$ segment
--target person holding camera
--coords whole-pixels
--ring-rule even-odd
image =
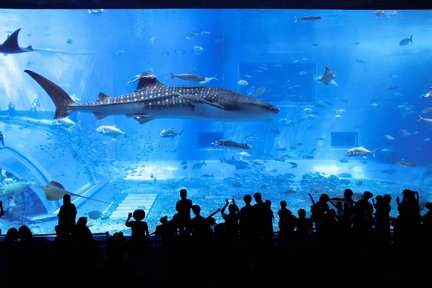
[[[234,198],[230,199],[227,199],[225,204],[221,210],[221,215],[224,220],[224,232],[225,243],[230,247],[234,247],[238,244],[239,238],[239,224],[240,210],[235,202]],[[228,206],[228,213],[225,212]]]
[[[132,253],[133,254],[139,253],[144,251],[146,244],[146,242],[149,236],[149,231],[147,222],[143,221],[145,217],[145,211],[142,209],[136,209],[133,213],[129,213],[125,223],[125,227],[126,226],[131,228],[131,236],[130,240],[131,245]],[[131,220],[132,217],[135,220]]]

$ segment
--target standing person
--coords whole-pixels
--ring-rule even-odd
[[[225,244],[227,244],[227,248],[237,248],[238,243],[239,239],[239,224],[240,210],[236,203],[234,199],[229,200],[227,199],[225,204],[220,211],[223,219],[224,219],[224,228]],[[228,213],[224,212],[228,206]]]
[[[239,215],[239,228],[241,244],[250,247],[251,244],[254,238],[255,229],[254,224],[254,220],[253,207],[251,203],[252,201],[252,195],[246,194],[243,198],[244,202],[244,206],[240,208]]]
[[[76,220],[77,210],[75,205],[71,201],[71,195],[69,194],[64,194],[63,197],[63,203],[60,208],[58,215],[57,214],[58,220],[58,226],[60,233],[67,236],[71,234],[76,224]]]
[[[4,215],[4,212],[3,203],[4,202],[0,201],[0,217]]]
[[[143,252],[146,244],[146,240],[147,240],[149,236],[148,223],[142,220],[145,218],[145,211],[141,209],[136,209],[133,213],[129,213],[125,223],[125,227],[126,226],[131,228],[131,245],[132,253],[134,254],[138,252]],[[134,220],[130,221],[133,216]]]
[[[180,191],[180,195],[181,199],[176,202],[177,219],[177,222],[179,233],[183,232],[184,229],[190,230],[191,212],[192,206],[192,200],[187,198],[187,191],[184,187]]]

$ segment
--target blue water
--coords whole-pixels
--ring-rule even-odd
[[[202,215],[209,215],[233,196],[241,207],[243,194],[260,191],[265,199],[271,200],[275,215],[282,199],[294,213],[300,208],[310,209],[309,192],[316,200],[321,192],[338,197],[347,186],[360,195],[367,190],[377,195],[388,193],[392,195],[393,215],[396,211],[395,198],[406,188],[420,191],[421,206],[431,199],[431,144],[432,98],[424,98],[432,85],[429,68],[432,63],[432,12],[419,10],[384,11],[364,10],[298,10],[178,9],[106,10],[93,14],[86,10],[4,10],[0,12],[0,42],[21,27],[17,43],[22,47],[32,45],[34,52],[0,55],[0,129],[4,136],[5,147],[0,148],[0,196],[6,211],[0,222],[2,234],[10,227],[26,224],[37,234],[53,233],[61,200],[48,200],[42,187],[51,181],[61,182],[66,191],[79,195],[72,198],[78,208],[78,217],[87,216],[93,233],[130,231],[123,225],[128,213],[138,208],[144,208],[151,232],[164,214],[171,217],[181,188],[187,188],[191,199],[202,207]],[[25,72],[28,68],[54,81],[79,103],[95,101],[101,91],[111,97],[135,91],[137,82],[127,83],[143,72],[154,74],[161,83],[170,86],[209,86],[225,88],[271,103],[281,110],[269,119],[248,121],[220,121],[173,118],[155,119],[143,124],[129,117],[118,115],[97,119],[92,113],[76,112],[69,115],[72,125],[53,122],[55,107],[47,93]],[[252,146],[246,150],[211,146],[220,137]],[[207,78],[209,82],[199,83],[174,77],[170,74],[191,73]],[[102,125],[114,126],[126,134],[105,135],[95,130]],[[372,152],[362,156],[345,156],[347,149],[362,146]],[[334,79],[326,85],[320,80],[327,66],[334,75]],[[179,134],[172,137],[160,137],[163,129],[170,129]],[[30,110],[35,96],[40,101],[35,112]],[[8,108],[13,101],[15,111]]]

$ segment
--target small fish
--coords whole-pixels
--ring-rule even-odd
[[[179,132],[175,131],[177,130],[171,129],[163,129],[160,133],[160,137],[169,138],[173,138],[177,136],[180,136],[182,134],[183,130],[182,130]]]
[[[324,83],[326,85],[330,83],[336,76],[328,67],[325,67],[325,72],[320,79],[320,81]]]
[[[210,179],[210,178],[214,180],[215,180],[214,175],[215,174],[204,174],[200,176],[201,178]]]
[[[385,15],[385,10],[375,10],[374,13],[376,16],[380,16]]]
[[[211,146],[221,146],[230,148],[249,149],[254,148],[250,145],[245,143],[239,143],[234,141],[228,140],[217,140],[211,144],[213,145]]]
[[[267,89],[266,87],[259,87],[255,89],[252,93],[252,95],[256,97],[261,95],[265,93]]]
[[[204,77],[204,80],[203,81],[199,81],[200,84],[205,84],[213,80],[218,80],[216,77],[216,75],[212,77]]]
[[[205,160],[202,160],[202,161],[194,163],[192,167],[193,170],[199,169],[203,168],[201,167],[205,165],[206,167],[207,165],[206,163]]]
[[[241,157],[249,157],[252,155],[247,152],[243,151],[241,152],[240,152],[237,154]]]
[[[394,168],[389,168],[391,169],[387,169],[381,170],[381,173],[385,174],[392,175],[396,172],[396,169]]]
[[[62,118],[53,120],[53,124],[55,125],[68,126],[72,126],[76,124],[74,121],[67,117]]]
[[[376,149],[375,149],[371,151],[362,146],[357,147],[351,148],[347,150],[345,155],[348,156],[360,156],[365,157],[365,155],[371,154],[375,155]]]
[[[340,178],[352,178],[352,174],[347,172],[341,172],[343,173],[339,173],[337,176]]]
[[[243,86],[247,86],[249,84],[248,81],[242,79],[238,81],[237,84],[238,85]]]
[[[407,130],[403,128],[402,128],[397,131],[401,134],[403,135],[401,136],[408,137],[412,136],[412,133]]]
[[[394,137],[390,135],[386,134],[385,136],[384,134],[384,138],[390,141],[395,141],[396,140],[395,137]]]
[[[409,44],[409,43],[413,43],[412,39],[413,35],[412,33],[410,37],[411,38],[406,38],[402,39],[399,43],[400,46],[405,46]]]
[[[306,17],[301,17],[299,18],[295,17],[294,22],[301,21],[314,21],[319,20],[323,17],[319,16],[304,16]]]
[[[170,72],[172,80],[174,78],[179,78],[183,80],[199,82],[203,82],[206,81],[206,78],[203,77],[195,74],[189,73],[175,74],[171,72]]]
[[[101,15],[103,13],[104,9],[88,9],[88,13],[92,15]]]
[[[415,162],[407,161],[406,161],[402,159],[394,162],[402,166],[409,167],[416,167],[416,163]]]
[[[418,121],[423,121],[429,123],[431,123],[432,125],[432,118],[425,118],[420,115],[418,115],[419,117]]]
[[[98,127],[97,126],[96,130],[99,134],[100,133],[104,135],[111,136],[121,135],[123,135],[127,134],[118,128],[114,126],[104,125],[102,125]]]
[[[426,98],[432,98],[432,87],[429,87],[429,89],[427,93],[422,96],[422,98],[428,99]]]
[[[298,167],[298,163],[294,162],[288,162],[288,163],[290,166],[290,168],[297,168]]]
[[[196,46],[193,47],[193,53],[196,55],[202,55],[205,49],[201,46],[196,45]]]

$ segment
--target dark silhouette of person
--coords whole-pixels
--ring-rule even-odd
[[[18,237],[18,229],[14,227],[10,227],[7,231],[2,244],[2,252],[4,264],[4,273],[0,273],[5,277],[2,277],[2,285],[5,285],[5,287],[16,285],[16,280],[19,276],[21,272],[20,267],[18,261],[17,247]]]
[[[328,204],[330,200],[328,194],[322,193],[319,198],[318,202],[315,203],[315,202],[311,194],[309,194],[312,204],[310,212],[311,212],[311,219],[315,225],[315,231],[318,232],[321,228],[322,224],[325,224],[323,220],[328,220],[328,217],[325,216],[330,212],[330,208]]]
[[[294,234],[296,226],[297,219],[292,213],[292,211],[287,208],[287,202],[284,200],[280,200],[280,208],[277,212],[278,218],[279,218],[278,223],[279,232],[278,233],[278,239],[279,247],[282,252],[283,256],[291,256],[291,252],[293,251],[294,239]]]
[[[405,189],[402,191],[403,197],[401,201],[398,196],[396,199],[397,207],[399,214],[396,220],[395,233],[395,240],[398,246],[401,250],[401,252],[405,252],[408,254],[413,254],[413,249],[420,248],[415,244],[419,241],[420,231],[421,219],[419,203],[419,196],[417,191],[413,191],[409,189]]]
[[[370,191],[364,191],[362,198],[356,202],[353,208],[353,219],[352,230],[355,243],[354,243],[356,247],[360,247],[357,251],[359,256],[364,256],[364,252],[370,252],[369,249],[372,243],[372,236],[374,221],[374,208],[372,204],[369,200],[374,196]]]
[[[3,203],[4,202],[0,201],[0,217],[4,215],[4,212]],[[1,229],[0,232],[1,234]]]
[[[67,235],[71,234],[76,224],[76,220],[77,210],[75,204],[71,202],[71,195],[69,194],[64,194],[63,197],[63,203],[60,208],[59,210],[58,217],[58,225],[59,233],[63,233]]]
[[[192,200],[187,198],[187,191],[185,188],[181,188],[183,189],[180,189],[180,197],[181,199],[176,202],[175,210],[177,211],[176,222],[178,226],[179,233],[182,233],[184,229],[189,230],[190,230],[191,213],[192,205]]]
[[[421,217],[421,230],[422,244],[427,259],[428,257],[427,256],[432,256],[432,244],[431,246],[432,240],[432,202],[428,202],[425,204],[425,208],[428,209],[426,213],[422,216]]]
[[[210,223],[207,218],[203,217],[201,214],[201,207],[198,205],[192,205],[192,211],[194,216],[191,220],[191,240],[196,246],[200,246],[206,248],[212,239],[212,230],[210,226]]]
[[[224,229],[224,244],[226,248],[235,249],[237,248],[239,240],[239,218],[240,210],[236,203],[234,199],[230,200],[233,202],[231,202],[227,199],[225,204],[220,211],[223,219],[224,219],[223,227]],[[226,213],[226,209],[228,206],[228,213]]]
[[[123,280],[123,276],[126,272],[126,257],[129,249],[127,240],[122,232],[116,232],[111,236],[108,232],[106,235],[107,239],[106,244],[103,250],[104,260],[104,267],[106,272],[109,276],[110,280],[115,279]]]
[[[72,232],[71,235],[73,245],[74,259],[76,263],[80,265],[81,271],[81,277],[85,278],[90,279],[91,275],[95,272],[96,260],[97,255],[96,254],[96,243],[93,237],[93,235],[90,229],[87,225],[87,217],[82,216],[78,218],[77,223]]]
[[[133,213],[129,213],[125,223],[125,227],[126,226],[131,228],[131,236],[130,241],[131,245],[132,253],[139,253],[144,251],[149,234],[148,226],[147,222],[143,221],[145,217],[145,211],[142,209],[136,209]],[[131,220],[132,216],[134,220]]]
[[[383,195],[377,195],[372,201],[374,209],[375,207],[374,224],[374,242],[379,246],[376,248],[384,249],[388,249],[390,244],[391,228],[390,220],[391,204],[391,194],[385,194]]]
[[[40,252],[30,229],[27,225],[21,225],[18,229],[18,241],[16,246],[17,250],[17,261],[20,271],[26,271],[26,276],[36,276],[39,269],[43,264],[40,258]]]
[[[272,222],[273,220],[273,212],[269,206],[263,201],[262,196],[260,192],[256,192],[253,196],[256,203],[253,205],[254,223],[255,230],[257,233],[257,241],[260,241],[257,244],[271,245],[273,230]]]
[[[173,248],[172,247],[177,236],[177,229],[176,225],[173,220],[168,220],[168,216],[165,215],[159,219],[161,224],[157,225],[155,230],[155,234],[161,241],[163,247],[167,250],[171,248]]]
[[[246,194],[243,198],[245,205],[240,208],[239,217],[239,222],[240,244],[246,247],[250,246],[254,238],[255,229],[254,226],[254,220],[253,207],[251,203],[252,201],[252,197],[250,194]]]
[[[350,219],[351,219],[352,215],[352,212],[355,202],[352,198],[353,196],[353,192],[350,188],[346,188],[344,191],[343,206],[343,214],[345,218]]]
[[[201,207],[198,205],[192,205],[192,211],[194,215],[191,219],[191,228],[190,249],[186,249],[191,252],[187,255],[182,255],[190,258],[185,261],[189,261],[190,273],[194,275],[199,275],[205,279],[211,276],[210,271],[214,270],[210,268],[214,259],[211,247],[213,236],[213,231],[211,227],[211,221],[209,217],[205,217],[201,215]],[[198,281],[193,283],[192,282],[192,287],[202,287],[202,282]],[[184,259],[181,260],[183,263]]]
[[[311,242],[313,234],[313,223],[311,219],[306,217],[307,216],[306,209],[300,208],[297,212],[298,217],[297,218],[295,234],[294,255],[295,259],[302,263],[306,263],[309,259],[310,253],[312,248],[311,246]]]

